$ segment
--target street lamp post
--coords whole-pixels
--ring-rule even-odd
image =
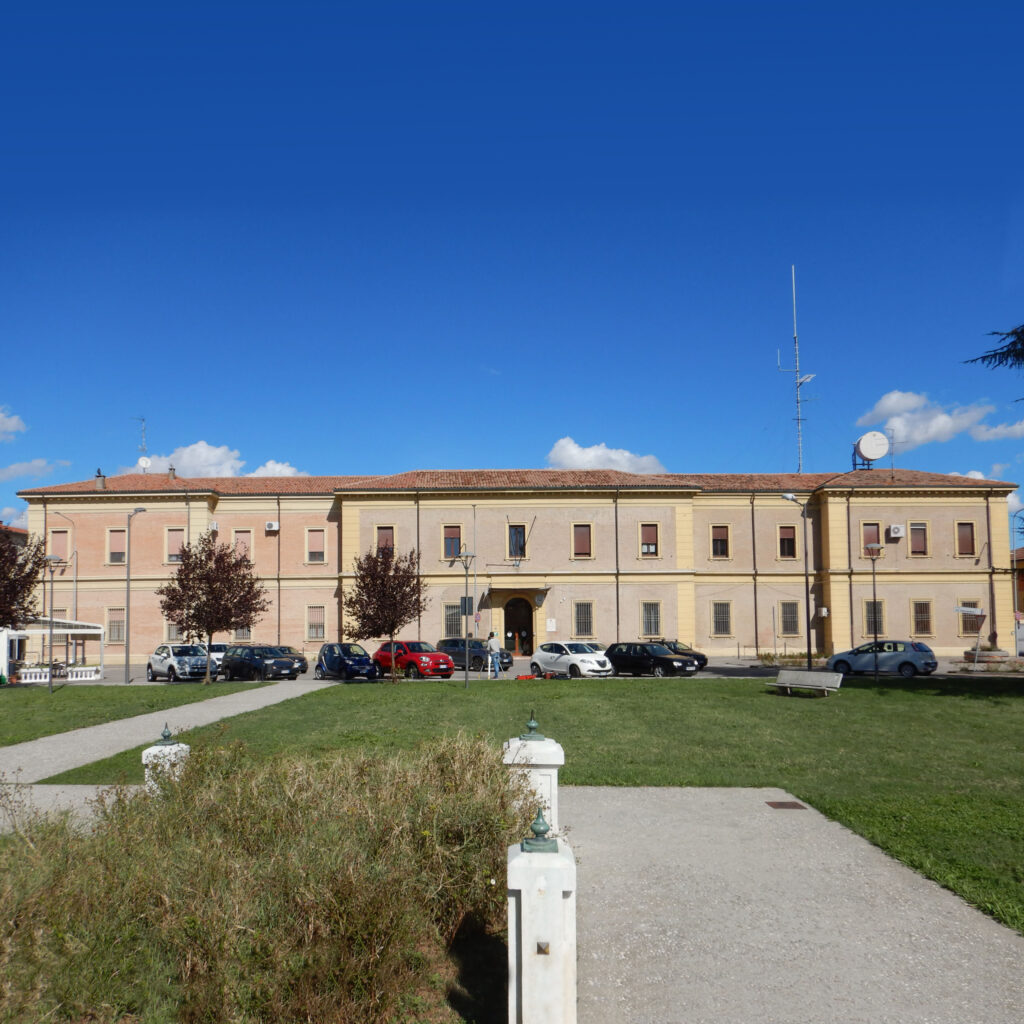
[[[1017,548],[1014,542],[1015,533],[1020,532],[1021,528],[1016,522],[1017,518],[1024,515],[1024,508],[1016,512],[1011,516],[1010,543],[1012,584],[1013,590],[1013,608],[1014,658],[1020,653],[1018,648],[1017,631],[1018,617],[1020,612],[1018,590]]]
[[[71,617],[73,621],[77,621],[78,617],[77,599],[78,595],[78,562],[76,542],[76,533],[72,532],[71,541],[71,552],[67,560],[74,559],[74,570],[72,596],[72,610]],[[49,512],[64,519],[71,525],[74,532],[75,522],[68,516],[56,509],[51,508]],[[75,647],[72,659],[73,663],[77,664],[78,648],[78,641],[77,636],[73,642]]]
[[[130,684],[130,595],[131,571],[131,527],[133,516],[146,511],[145,507],[137,507],[127,515],[126,542],[126,592],[125,615],[125,641],[124,680],[125,684]]]
[[[457,560],[461,561],[464,567],[465,575],[465,585],[462,609],[464,641],[464,670],[465,688],[469,689],[469,665],[470,661],[469,634],[469,623],[472,612],[469,608],[469,594],[468,581],[470,565],[476,554],[465,551],[464,548],[452,560],[451,565]]]
[[[812,671],[811,633],[810,582],[809,567],[807,520],[807,508],[805,503],[800,501],[793,493],[786,493],[781,496],[786,500],[795,503],[800,507],[803,526],[803,552],[805,595],[805,619],[807,648],[806,661],[806,671]]]
[[[46,555],[45,560],[50,576],[49,624],[49,657],[48,686],[49,693],[52,694],[53,688],[53,614],[54,592],[54,577],[57,566],[63,561],[58,555]]]
[[[878,543],[869,543],[864,545],[872,564],[872,617],[874,640],[873,647],[874,669],[874,679],[876,686],[879,681],[878,658],[878,611],[876,587],[876,562],[881,551],[882,545]]]

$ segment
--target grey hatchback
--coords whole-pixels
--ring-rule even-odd
[[[906,678],[911,678],[917,674],[928,675],[938,668],[936,656],[930,647],[923,643],[906,640],[881,640],[876,644],[872,641],[852,650],[836,654],[829,658],[826,666],[828,670],[846,675],[859,672],[874,672],[876,649],[879,672],[891,673],[896,672]]]

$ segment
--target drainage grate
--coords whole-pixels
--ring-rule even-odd
[[[766,804],[774,809],[806,809],[806,806],[797,801],[767,801]]]

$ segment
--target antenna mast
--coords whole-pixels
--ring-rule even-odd
[[[806,374],[802,376],[800,372],[799,348],[797,325],[795,277],[795,265],[791,265],[792,283],[794,359],[794,368],[790,369],[781,368],[781,356],[777,355],[779,372],[794,373],[795,389],[797,438],[798,466],[797,473],[803,473],[802,430],[803,419],[801,412],[801,387],[815,378],[815,374]]]

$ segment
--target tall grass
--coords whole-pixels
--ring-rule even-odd
[[[411,994],[436,1015],[446,998],[424,982],[429,976],[451,977],[445,953],[463,921],[496,925],[503,915],[506,847],[525,833],[532,809],[490,745],[458,735],[394,758],[345,756],[257,758],[242,744],[195,749],[179,782],[164,781],[156,796],[111,791],[90,831],[76,832],[69,824],[35,819],[0,850],[2,945],[0,952],[0,1010],[5,1021],[257,1022],[324,1021],[370,1024],[391,1020]]]

